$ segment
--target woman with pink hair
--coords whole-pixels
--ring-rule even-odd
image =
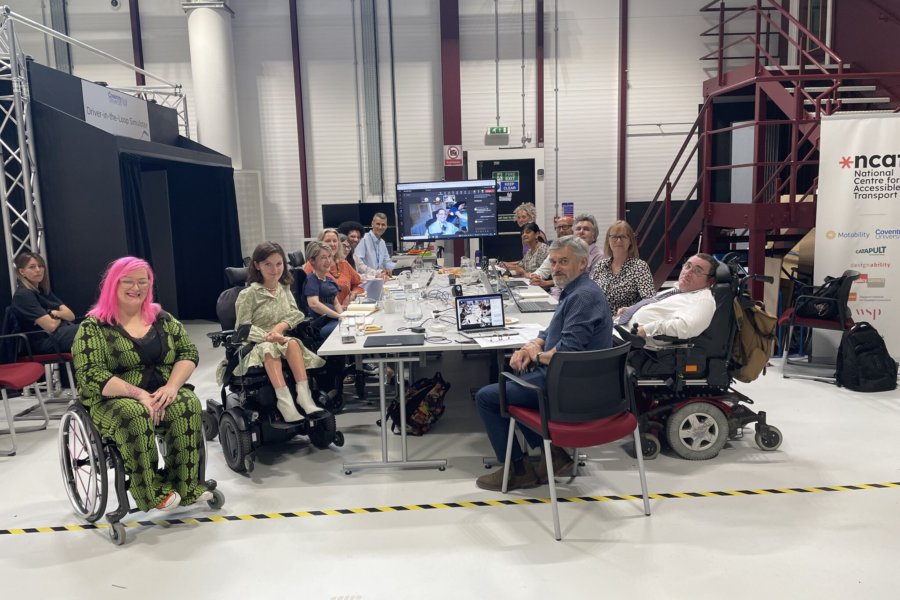
[[[201,405],[191,386],[185,383],[198,363],[198,353],[181,323],[153,302],[153,271],[145,260],[125,256],[113,262],[103,277],[98,300],[80,326],[73,345],[73,354],[80,401],[88,410],[101,435],[114,441],[121,453],[130,482],[130,491],[139,509],[145,512],[154,508],[164,511],[211,499],[213,495],[199,478],[202,437]],[[158,471],[157,434],[163,437],[167,451],[164,468]]]

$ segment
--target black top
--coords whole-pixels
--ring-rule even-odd
[[[162,342],[155,327],[151,327],[143,338],[132,338],[144,351],[151,362],[155,365],[160,364],[163,358],[163,353]]]
[[[11,306],[18,321],[20,330],[25,333],[43,330],[34,322],[41,317],[49,315],[48,310],[59,310],[62,303],[52,292],[45,294],[41,291],[34,291],[24,286],[21,282],[17,282],[17,288],[12,299]]]

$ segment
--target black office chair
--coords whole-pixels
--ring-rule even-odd
[[[650,516],[650,511],[638,423],[638,415],[627,361],[631,345],[626,342],[609,349],[585,352],[556,352],[552,358],[547,373],[547,394],[540,388],[506,372],[500,373],[499,402],[502,416],[511,418],[504,471],[509,472],[513,437],[516,421],[542,435],[547,463],[551,463],[551,442],[559,447],[572,448],[576,464],[578,448],[598,446],[613,442],[633,434],[643,497],[645,515]],[[506,405],[506,383],[508,379],[538,393],[538,410]],[[555,478],[548,472],[556,540],[561,539]],[[507,492],[507,477],[504,475],[503,493]]]

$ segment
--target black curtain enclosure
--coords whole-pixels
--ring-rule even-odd
[[[179,319],[216,319],[215,306],[219,294],[226,286],[224,268],[242,265],[233,169],[229,158],[179,135],[175,110],[148,103],[150,142],[114,135],[85,123],[81,79],[31,62],[29,69],[32,111],[48,265],[54,293],[80,316],[96,301],[101,275],[112,261],[129,254],[143,258],[152,265],[155,275],[155,299]]]

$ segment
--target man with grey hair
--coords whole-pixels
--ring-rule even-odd
[[[371,229],[363,238],[355,250],[356,257],[372,269],[383,270],[382,275],[386,278],[390,277],[395,264],[389,256],[385,242],[381,239],[387,228],[387,216],[383,213],[376,213],[373,217]]]
[[[578,352],[605,349],[612,346],[612,321],[605,294],[589,277],[587,270],[589,251],[587,243],[575,236],[566,236],[553,241],[550,251],[551,269],[554,283],[563,290],[551,323],[538,337],[513,354],[509,365],[516,370],[535,369],[521,377],[526,382],[546,389],[547,366],[556,352]],[[543,456],[537,471],[514,440],[511,458],[512,468],[508,478],[508,489],[533,487],[548,481],[549,471],[548,462],[552,463],[553,474],[558,475],[572,467],[571,457],[562,449],[551,446],[552,457]],[[509,420],[500,414],[498,383],[481,388],[476,395],[476,403],[497,458],[502,463],[505,459]],[[506,386],[506,401],[509,405],[530,408],[538,408],[537,393],[510,381]],[[503,468],[498,471],[478,478],[477,487],[491,491],[501,491],[503,482]],[[543,447],[542,435],[524,427],[523,434],[531,447]]]
[[[585,241],[589,248],[589,257],[587,271],[589,275],[598,261],[603,258],[603,251],[596,243],[598,235],[598,225],[596,220],[592,215],[582,214],[575,217],[574,235]],[[532,273],[530,285],[546,288],[552,286],[550,293],[554,298],[559,298],[562,291],[560,287],[553,285],[551,274],[550,260],[549,256],[536,271]]]

